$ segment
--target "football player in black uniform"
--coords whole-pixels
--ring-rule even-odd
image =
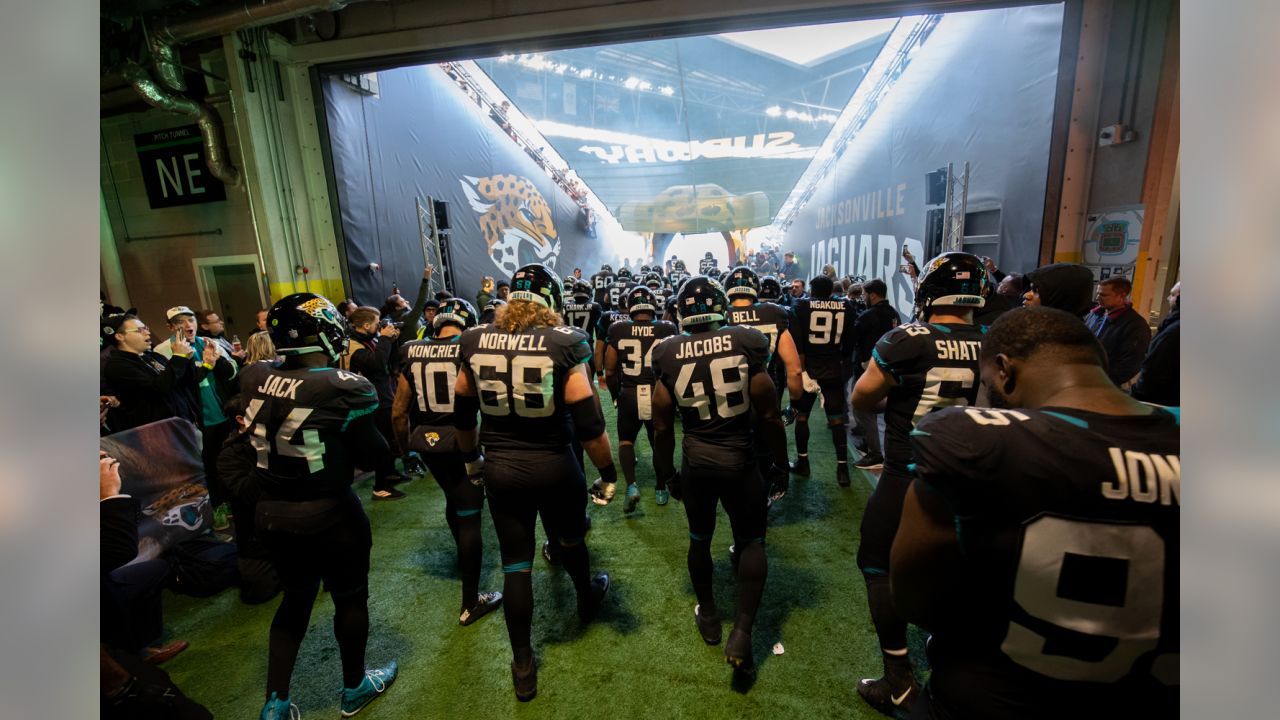
[[[910,707],[919,694],[907,654],[906,623],[893,608],[888,573],[891,548],[911,476],[912,457],[909,436],[922,417],[937,409],[957,405],[973,405],[978,390],[979,348],[984,329],[972,324],[973,310],[982,306],[986,275],[977,256],[957,252],[941,254],[926,264],[916,292],[916,321],[888,331],[876,344],[869,364],[855,385],[852,402],[860,412],[873,412],[881,400],[887,397],[885,413],[884,469],[864,511],[857,561],[866,582],[869,608],[881,647],[885,674],[879,679],[862,679],[856,689],[869,704],[887,714]]]
[[[613,282],[608,289],[609,308],[617,312],[621,312],[625,313],[623,302],[627,293],[634,281],[631,271],[627,268],[623,267],[615,274]]]
[[[593,363],[598,375],[603,377],[607,341],[610,329],[615,323],[627,320],[626,307],[626,296],[625,292],[611,309],[603,310],[594,328],[594,356]],[[616,404],[617,398],[612,396],[611,400]]]
[[[711,251],[707,251],[704,256],[699,262],[699,274],[714,277],[718,272],[718,262]]]
[[[617,401],[617,429],[619,445],[619,457],[627,487],[623,512],[634,512],[640,498],[640,493],[635,480],[636,454],[635,441],[643,425],[651,446],[653,442],[652,399],[654,376],[650,354],[655,342],[679,332],[672,323],[655,320],[657,309],[654,294],[644,285],[632,288],[625,301],[630,319],[616,322],[609,328],[605,364],[606,379],[610,393]],[[665,505],[670,497],[665,485],[666,478],[659,474],[656,481],[655,500],[658,505]]]
[[[853,303],[844,298],[832,298],[834,283],[828,276],[820,275],[810,280],[810,295],[796,301],[793,307],[795,320],[792,329],[805,372],[821,391],[823,406],[837,458],[837,482],[842,488],[850,485],[847,462],[848,442],[845,429],[846,417],[846,386],[852,374],[851,360],[853,329],[856,312]],[[798,397],[793,395],[791,405],[795,412],[795,440],[798,458],[791,470],[798,475],[809,476],[808,444],[809,436],[808,417],[817,399],[816,393],[808,392]]]
[[[583,281],[575,281],[570,288],[566,283],[566,297],[571,297],[572,301],[566,302],[565,306],[564,317],[566,324],[582,331],[588,336],[588,340],[594,348],[595,332],[603,311],[600,305],[591,299],[592,293],[591,287]]]
[[[491,324],[496,314],[498,308],[505,305],[506,301],[496,298],[492,298],[481,309],[481,314],[479,320],[480,324]]]
[[[744,266],[740,266],[732,270],[725,285],[725,292],[731,304],[726,317],[729,325],[743,325],[755,328],[764,334],[769,341],[769,358],[768,369],[780,402],[782,389],[789,389],[793,398],[803,395],[802,378],[803,370],[794,340],[789,330],[791,315],[783,308],[773,303],[759,301],[760,289],[759,278],[753,270]]]
[[[536,668],[530,638],[533,613],[532,564],[535,548],[535,522],[539,512],[554,531],[561,547],[559,557],[577,589],[579,617],[585,622],[593,617],[609,586],[609,575],[603,571],[591,577],[585,534],[586,487],[583,473],[570,448],[576,436],[602,475],[593,488],[602,498],[613,498],[617,475],[600,408],[586,367],[592,352],[583,332],[562,324],[560,283],[544,265],[527,265],[513,274],[511,301],[501,309],[493,325],[473,327],[460,338],[462,366],[457,379],[454,421],[470,481],[485,484],[503,562],[505,617],[513,652],[512,673],[517,699],[530,701],[537,692]],[[478,437],[486,456],[480,456],[475,429],[477,409],[483,417]]]
[[[764,545],[768,490],[755,459],[752,431],[762,433],[775,461],[767,479],[770,488],[786,484],[786,436],[777,412],[774,389],[765,370],[769,340],[753,328],[724,325],[727,300],[716,281],[697,276],[681,286],[677,301],[683,333],[655,344],[652,363],[658,380],[654,396],[655,464],[674,495],[684,503],[689,526],[688,568],[698,602],[694,609],[696,626],[706,644],[719,644],[723,630],[712,588],[713,567],[711,546],[719,503],[728,515],[739,560],[737,566],[738,596],[734,624],[724,651],[727,661],[737,670],[749,672],[754,668],[750,635],[767,576],[767,560]],[[675,472],[673,420],[678,406],[684,431],[681,471]]]
[[[608,310],[608,292],[610,287],[614,281],[614,272],[610,265],[604,264],[599,272],[593,275],[590,282],[593,292],[592,300],[603,308]]]
[[[454,388],[461,359],[460,337],[464,330],[477,325],[475,310],[466,300],[451,297],[443,303],[433,322],[436,335],[425,340],[406,343],[401,350],[401,369],[392,412],[392,421],[401,446],[419,454],[444,493],[446,522],[455,541],[462,584],[459,624],[468,626],[498,606],[503,598],[500,592],[478,592],[482,560],[481,513],[484,502],[483,489],[469,482],[453,428]]]
[[[1177,718],[1179,709],[1179,606],[1180,410],[1137,403],[1107,379],[1103,350],[1079,318],[1051,308],[1014,309],[996,320],[982,343],[982,381],[995,408],[952,408],[922,418],[911,436],[917,475],[907,494],[891,564],[894,603],[904,616],[933,632],[928,652],[933,674],[912,718]]]
[[[364,665],[368,628],[368,576],[372,541],[369,520],[351,487],[355,466],[372,470],[390,451],[387,443],[375,426],[373,415],[378,403],[376,391],[365,377],[332,368],[347,346],[346,326],[329,300],[311,293],[296,293],[279,300],[268,313],[267,326],[278,352],[286,358],[281,366],[256,375],[262,384],[243,389],[246,399],[245,422],[258,458],[256,476],[261,493],[255,517],[259,538],[268,550],[285,589],[271,625],[267,675],[267,699],[259,717],[271,720],[291,718],[290,679],[322,579],[335,605],[333,628],[341,658],[343,681],[341,700],[343,716],[353,715],[387,689],[398,674],[396,662],[367,672]]]

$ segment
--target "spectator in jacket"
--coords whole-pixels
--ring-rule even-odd
[[[863,292],[868,308],[858,316],[854,323],[853,333],[855,349],[855,372],[858,376],[872,358],[872,353],[878,340],[887,332],[898,326],[900,319],[898,313],[887,300],[887,284],[877,277],[863,284]],[[855,406],[853,413],[856,426],[865,441],[866,449],[863,456],[855,463],[855,467],[869,471],[880,469],[884,461],[876,411],[859,411]]]
[[[1065,311],[1082,319],[1092,306],[1093,290],[1093,275],[1090,269],[1081,265],[1070,263],[1055,263],[1035,269],[1026,275],[1024,283],[1026,290],[1024,300],[1026,305],[1040,305]]]
[[[790,280],[794,280],[803,277],[802,272],[793,252],[787,252],[784,256],[784,261],[780,273],[783,278]]]
[[[391,353],[400,330],[388,323],[382,323],[379,311],[371,307],[359,307],[348,318],[352,331],[348,345],[340,361],[341,368],[363,375],[374,387],[378,395],[378,406],[374,413],[375,424],[394,452],[384,455],[375,470],[375,482],[372,494],[373,500],[394,500],[404,498],[406,493],[395,488],[395,484],[403,480],[395,471],[394,461],[399,452],[396,448],[391,421],[391,412],[394,396],[391,384]]]
[[[1085,317],[1085,323],[1098,338],[1107,353],[1108,365],[1107,374],[1117,386],[1123,386],[1137,375],[1151,339],[1151,333],[1146,321],[1132,307],[1128,299],[1132,286],[1129,278],[1113,277],[1100,282],[1097,298],[1098,304]]]
[[[1138,400],[1168,406],[1180,406],[1180,283],[1175,283],[1170,294],[1171,311],[1162,322],[1149,347],[1138,378],[1132,389],[1131,395]]]
[[[198,409],[180,389],[193,372],[194,348],[183,339],[171,345],[172,357],[168,358],[150,350],[150,330],[135,316],[121,314],[103,318],[102,332],[112,347],[102,367],[103,383],[119,401],[119,407],[112,410],[112,430],[120,431],[172,417],[182,417],[195,423],[198,419]]]
[[[494,278],[489,276],[483,276],[481,284],[481,288],[476,297],[476,303],[475,307],[482,310],[494,297]]]

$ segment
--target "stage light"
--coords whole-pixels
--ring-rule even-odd
[[[663,86],[659,88],[659,92],[665,96],[672,96],[674,93],[674,89],[670,86]]]
[[[645,91],[652,89],[652,84],[648,81],[642,81],[638,85],[638,89]]]
[[[641,82],[637,77],[631,76],[626,79],[623,84],[627,89],[634,90],[639,86]]]
[[[781,115],[782,111],[780,107],[775,105],[770,107],[766,108],[765,112],[767,116],[773,117],[777,117]]]
[[[579,77],[583,79],[588,79],[594,76],[593,70],[590,68],[583,68],[578,74]]]
[[[789,119],[797,119],[797,114],[794,109],[788,109],[785,113],[785,117]]]

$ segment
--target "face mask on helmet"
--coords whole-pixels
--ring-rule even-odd
[[[441,304],[438,312],[433,321],[433,326],[438,329],[447,323],[455,324],[465,330],[477,324],[477,315],[473,306],[468,302],[460,298],[450,298]]]

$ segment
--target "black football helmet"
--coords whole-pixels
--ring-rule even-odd
[[[645,264],[640,267],[639,272],[641,277],[648,276],[646,275],[652,271],[651,265]]]
[[[328,299],[313,293],[296,293],[287,296],[276,302],[268,312],[267,322],[269,335],[278,352],[282,355],[299,355],[317,352],[325,353],[331,362],[336,361],[346,349],[348,338],[346,325],[335,307]]]
[[[631,281],[633,278],[633,274],[628,268],[624,267],[618,270],[616,274],[616,279],[619,280]]]
[[[440,304],[438,312],[433,321],[433,326],[437,329],[447,323],[451,323],[465,330],[476,325],[478,321],[478,314],[470,303],[463,298],[448,298]]]
[[[629,290],[624,301],[629,316],[633,317],[638,313],[645,312],[657,314],[657,303],[653,291],[643,285],[637,285]]]
[[[714,257],[712,251],[708,251],[704,253],[704,258],[709,259],[713,258]]]
[[[591,285],[584,281],[578,280],[572,286],[571,293],[576,303],[584,304],[591,301],[593,293]]]
[[[658,292],[663,286],[663,280],[659,274],[651,271],[644,276],[643,284],[651,290]]]
[[[760,295],[760,281],[756,273],[747,266],[738,266],[727,273],[724,283],[726,297],[732,300],[736,296],[745,296],[755,299]]]
[[[482,312],[488,312],[492,311],[496,312],[497,308],[506,305],[507,301],[497,298],[491,298],[485,305],[482,310]]]
[[[758,299],[768,301],[776,301],[782,297],[783,291],[781,284],[775,276],[769,275],[760,279],[760,285],[758,293]]]
[[[985,303],[986,272],[980,259],[973,254],[961,252],[951,252],[941,254],[924,264],[915,296],[915,306],[917,317],[927,320],[933,306],[956,306],[982,308]]]
[[[695,276],[687,281],[681,286],[676,299],[676,306],[680,321],[681,330],[714,322],[724,322],[727,299],[720,285],[715,279],[704,276]]]
[[[612,274],[613,270],[610,264],[606,263],[601,266],[601,271],[608,274]]]
[[[512,275],[510,299],[531,301],[542,305],[557,313],[563,311],[563,293],[561,284],[551,270],[541,264],[531,264],[520,268]]]

